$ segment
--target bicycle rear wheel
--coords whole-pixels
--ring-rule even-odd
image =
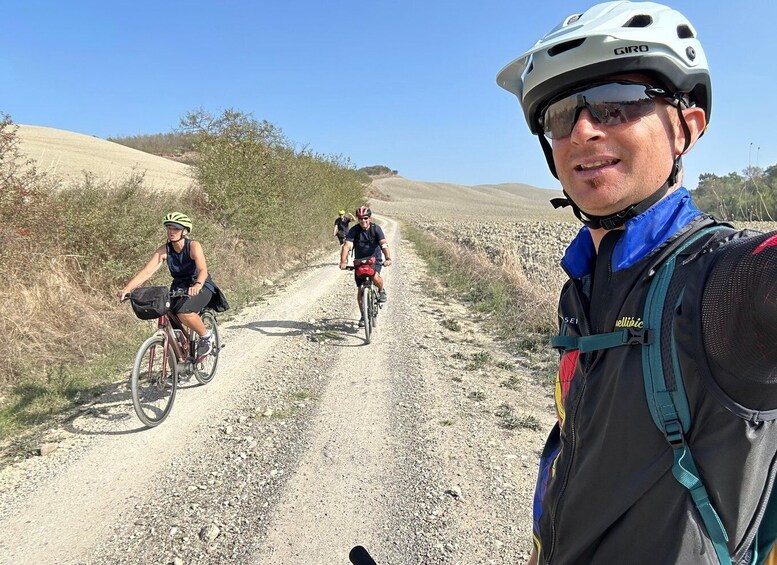
[[[370,310],[370,294],[371,288],[363,284],[361,297],[362,313],[364,321],[365,339],[366,343],[369,344],[371,335],[372,325],[372,318]]]
[[[141,422],[148,427],[153,427],[161,423],[169,414],[172,408],[177,389],[178,373],[177,360],[171,346],[164,355],[164,340],[162,336],[155,335],[145,341],[141,346],[136,356],[131,377],[131,391],[133,403],[136,413]]]
[[[195,378],[201,384],[207,384],[212,381],[215,375],[219,360],[219,353],[221,344],[215,316],[211,311],[206,310],[201,315],[205,329],[211,331],[213,348],[210,354],[201,362],[196,364],[195,371]]]

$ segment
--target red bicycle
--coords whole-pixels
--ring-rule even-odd
[[[353,259],[353,266],[347,266],[346,269],[355,271],[356,276],[364,278],[364,282],[359,285],[360,299],[362,313],[365,322],[364,326],[366,343],[370,344],[372,331],[374,330],[379,309],[382,305],[378,300],[378,295],[373,282],[373,278],[375,274],[374,265],[376,261],[376,257],[372,256],[368,258],[358,259]]]
[[[170,307],[171,300],[178,298],[189,299],[185,290],[168,293],[167,287],[147,287],[132,291],[127,296],[132,303],[136,315],[142,319],[157,319],[157,331],[141,345],[135,357],[130,384],[133,403],[137,415],[143,424],[149,427],[157,426],[170,414],[176,395],[179,379],[188,379],[193,375],[200,384],[207,384],[213,380],[218,364],[221,344],[214,312],[206,308],[199,314],[205,326],[212,333],[213,347],[209,354],[201,358],[196,358],[197,334],[184,326]]]

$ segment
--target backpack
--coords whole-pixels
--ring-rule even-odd
[[[728,536],[718,515],[713,506],[685,439],[692,426],[692,419],[674,341],[671,319],[664,315],[679,305],[683,295],[682,287],[674,303],[667,302],[678,255],[699,239],[727,226],[714,225],[705,227],[694,233],[673,251],[651,272],[652,280],[648,291],[643,314],[644,327],[640,329],[632,328],[588,336],[556,336],[551,339],[552,347],[564,349],[578,349],[582,353],[627,345],[641,345],[643,374],[646,395],[652,419],[667,441],[674,454],[673,477],[688,490],[701,517],[721,565],[731,565],[732,561],[727,548]],[[777,540],[777,489],[773,489],[751,548],[750,564],[762,565]],[[662,343],[669,344],[672,371],[668,379],[664,369]]]

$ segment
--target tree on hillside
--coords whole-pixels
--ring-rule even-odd
[[[337,156],[324,156],[305,148],[297,151],[278,128],[269,122],[256,120],[249,114],[229,108],[217,117],[201,109],[188,114],[181,119],[181,130],[195,135],[197,156],[193,165],[196,178],[207,196],[210,210],[224,226],[238,227],[248,239],[259,239],[280,233],[291,211],[296,215],[305,214],[305,221],[328,226],[333,210],[353,205],[360,200],[363,192],[362,179],[347,160]]]
[[[758,167],[749,167],[744,170],[742,175],[734,172],[722,177],[709,173],[700,174],[698,187],[695,192],[695,203],[702,210],[728,220],[765,221],[773,221],[777,216],[777,166],[771,166],[765,171]]]
[[[398,170],[393,170],[388,167],[384,165],[372,165],[374,166],[369,166],[358,169],[359,172],[364,173],[370,176],[391,175],[398,175]]]

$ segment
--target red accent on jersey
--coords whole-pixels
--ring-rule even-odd
[[[754,256],[758,254],[768,248],[771,247],[777,246],[777,235],[776,235],[769,238],[763,242],[753,251],[752,255]]]
[[[579,355],[579,350],[572,350],[564,354],[561,359],[559,369],[559,380],[561,396],[561,401],[564,402],[574,375]]]

